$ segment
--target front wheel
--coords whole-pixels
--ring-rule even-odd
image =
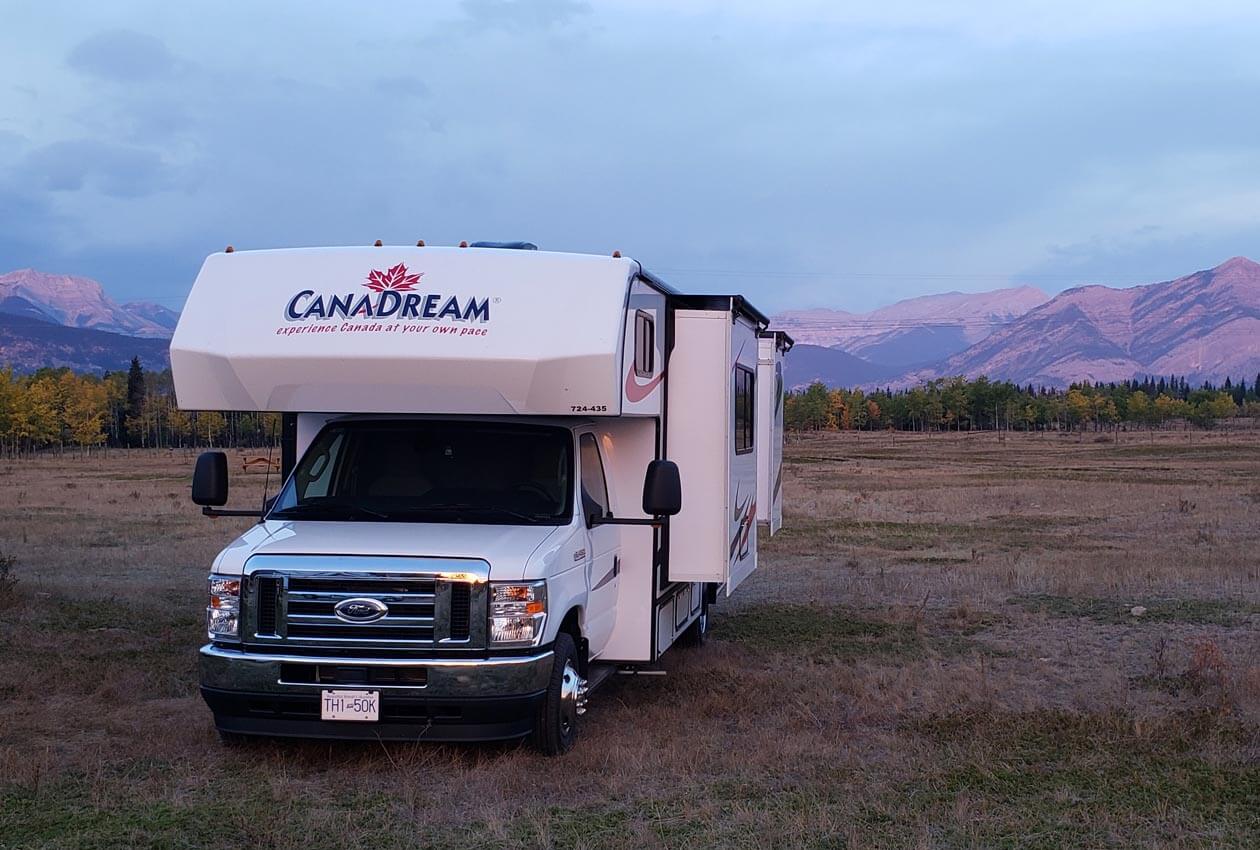
[[[546,694],[538,712],[532,737],[533,745],[543,753],[550,756],[561,755],[571,749],[577,737],[579,707],[584,683],[578,671],[578,662],[576,646],[572,637],[563,632],[558,635],[553,648],[554,653],[553,670]]]

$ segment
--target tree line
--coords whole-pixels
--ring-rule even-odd
[[[177,408],[170,370],[146,371],[137,357],[133,359],[128,370],[99,375],[78,374],[68,368],[45,368],[27,375],[16,375],[12,368],[0,369],[0,455],[15,456],[49,448],[76,447],[83,451],[112,447],[252,447],[270,445],[279,433],[278,414],[210,411],[189,412]]]
[[[1113,383],[1076,383],[1065,389],[1019,385],[980,377],[970,381],[962,376],[930,381],[913,388],[894,390],[830,389],[820,382],[788,394],[785,401],[785,426],[791,430],[844,430],[965,431],[972,430],[1075,431],[1123,428],[1161,428],[1173,423],[1211,428],[1224,419],[1243,416],[1260,421],[1260,374],[1254,383],[1225,381],[1220,387],[1209,382],[1193,388],[1184,377],[1145,378]]]
[[[785,426],[791,430],[861,430],[948,431],[971,430],[1079,431],[1125,427],[1160,428],[1172,423],[1210,427],[1222,420],[1242,416],[1260,421],[1260,377],[1249,385],[1245,380],[1192,387],[1184,377],[1146,378],[1114,383],[1077,383],[1066,390],[960,377],[933,380],[912,388],[897,390],[830,389],[819,382],[785,396]],[[259,447],[273,444],[279,432],[278,414],[225,411],[184,411],[177,408],[170,371],[146,371],[137,357],[126,371],[108,372],[103,375],[79,374],[67,368],[47,368],[19,376],[10,368],[0,369],[0,455],[13,456],[50,448],[77,447],[84,451],[105,447]]]

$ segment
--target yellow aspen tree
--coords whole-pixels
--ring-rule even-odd
[[[105,441],[104,425],[108,414],[108,394],[105,386],[100,382],[91,378],[82,378],[78,382],[74,393],[68,399],[64,414],[67,427],[73,441],[90,454],[91,447],[99,445]]]

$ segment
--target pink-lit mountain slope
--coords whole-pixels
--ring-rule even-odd
[[[1068,290],[940,364],[902,376],[900,383],[912,383],[925,378],[959,374],[1059,386],[1082,380],[1104,381],[1123,380],[1139,375],[1183,375],[1193,382],[1250,378],[1260,372],[1260,264],[1244,257],[1235,257],[1216,267],[1170,281],[1125,289],[1092,285]]]

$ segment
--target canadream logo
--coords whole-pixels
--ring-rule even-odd
[[[307,288],[291,297],[285,308],[285,319],[291,322],[340,318],[394,318],[402,320],[440,320],[489,322],[490,318],[490,298],[469,297],[461,301],[458,296],[414,291],[424,273],[409,273],[405,265],[400,263],[384,271],[372,269],[363,285],[372,292],[324,295]]]

